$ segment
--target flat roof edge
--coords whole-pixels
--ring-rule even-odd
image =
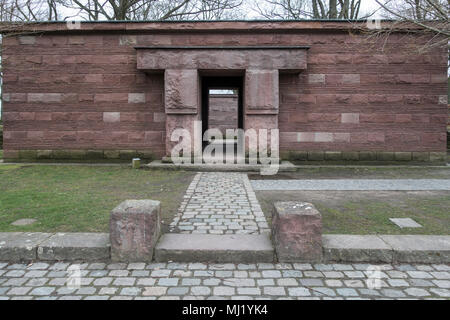
[[[29,32],[42,33],[51,32],[64,33],[113,32],[147,32],[151,33],[164,32],[234,32],[238,31],[245,32],[292,32],[304,30],[344,31],[351,30],[364,30],[369,28],[368,21],[374,21],[370,20],[249,20],[205,21],[91,21],[60,21],[38,22],[16,23],[0,23],[0,33],[8,33]],[[382,24],[387,24],[387,27],[398,22],[391,20],[380,20]],[[420,28],[410,23],[405,29],[410,28]]]

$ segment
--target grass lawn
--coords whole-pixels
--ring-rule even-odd
[[[273,202],[278,201],[303,201],[313,203],[322,214],[323,222],[323,232],[330,234],[435,234],[446,235],[450,234],[450,192],[442,191],[437,192],[425,191],[404,192],[394,191],[294,191],[260,191],[256,193],[266,216],[270,222],[273,209]],[[404,218],[407,217],[412,218],[424,227],[415,229],[411,228],[401,229],[392,223],[388,218]]]
[[[170,223],[179,206],[185,191],[194,176],[193,172],[149,170],[134,170],[128,167],[110,166],[92,166],[0,165],[0,231],[71,232],[108,232],[109,212],[122,201],[128,199],[151,199],[161,201],[161,205],[164,224]],[[11,223],[21,218],[33,218],[38,220],[34,224],[27,226],[12,226]]]

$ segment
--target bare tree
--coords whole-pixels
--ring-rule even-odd
[[[12,22],[47,21],[58,20],[58,15],[57,0],[44,0],[46,1],[38,0],[0,0],[0,22]]]
[[[388,39],[391,34],[400,32],[406,37],[410,38],[409,44],[410,50],[416,53],[425,53],[432,49],[439,47],[449,49],[450,30],[449,15],[448,16],[450,1],[448,0],[376,0],[382,11],[383,18],[391,19],[391,21],[379,23],[378,27],[370,29],[367,33],[369,42],[376,43],[387,43]]]
[[[91,21],[104,20],[182,20],[186,19],[199,20],[213,20],[231,18],[236,16],[236,9],[242,4],[242,0],[55,0],[62,6],[70,9],[77,14],[74,15]]]
[[[306,19],[310,18],[315,19],[355,19],[360,18],[360,8],[362,0],[263,0],[265,1],[255,0],[254,3],[254,7],[257,13],[263,17],[269,19]]]

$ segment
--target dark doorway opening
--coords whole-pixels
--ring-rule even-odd
[[[226,136],[225,134],[227,129],[244,129],[243,96],[243,76],[203,76],[201,80],[202,96],[201,94],[202,115],[202,136],[205,134],[206,130],[214,128],[220,130],[223,134],[223,141],[215,143],[230,144],[237,145],[237,137]],[[212,142],[210,141],[203,141],[203,149]],[[233,148],[236,150],[236,146]]]

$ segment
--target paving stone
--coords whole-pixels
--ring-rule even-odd
[[[136,278],[128,277],[121,277],[114,280],[113,285],[118,286],[132,286],[135,284],[136,280]]]
[[[304,279],[299,279],[300,284],[303,286],[308,286],[306,287],[315,286],[323,286],[323,281],[319,279],[312,279],[306,278]]]
[[[151,286],[155,284],[156,283],[156,279],[150,278],[139,278],[137,281],[137,285],[140,286]]]
[[[441,297],[448,298],[450,297],[450,290],[446,289],[436,288],[430,288],[430,292]]]
[[[171,224],[171,231],[178,229],[186,233],[196,233],[201,232],[237,234],[247,228],[245,231],[258,233],[268,231],[268,227],[255,196],[250,183],[246,174],[238,173],[231,173],[209,172],[207,173],[198,173],[194,178],[186,192],[185,198],[185,202],[181,204],[178,214]],[[228,209],[230,214],[242,217],[246,217],[245,221],[235,221],[231,224],[229,219],[221,218],[227,215]],[[208,212],[215,210],[216,214],[201,214],[204,212]],[[256,217],[260,218],[256,224]]]
[[[203,281],[203,285],[208,286],[216,286],[220,284],[222,280],[214,278],[210,278],[208,279],[204,279]]]
[[[409,285],[410,284],[406,281],[402,279],[388,279],[388,282],[390,286],[395,287],[408,287]]]
[[[13,270],[9,271],[5,274],[3,275],[6,277],[20,277],[24,275],[25,273],[25,271],[21,270]]]
[[[96,288],[92,287],[81,287],[81,288],[77,290],[76,294],[79,295],[91,295],[95,293],[96,292]]]
[[[145,263],[132,263],[128,264],[128,269],[131,270],[141,270],[145,269],[146,265]]]
[[[313,287],[315,288],[311,288],[311,292],[312,291],[314,295],[323,296],[328,296],[335,297],[336,295],[336,294],[333,289],[332,289],[325,287]]]
[[[47,274],[48,271],[44,270],[32,270],[34,271],[29,271],[24,274],[24,277],[42,277],[46,274]]]
[[[306,288],[298,287],[296,288],[288,288],[288,292],[289,296],[300,297],[310,296],[311,294],[309,290]]]
[[[160,278],[158,281],[158,285],[161,286],[177,286],[178,284],[179,279],[175,278]]]
[[[409,289],[405,289],[404,292],[411,296],[418,297],[420,297],[429,296],[430,294],[427,290],[420,288],[407,288]]]
[[[292,278],[283,278],[281,279],[277,279],[277,284],[280,286],[296,286],[298,285],[298,281],[296,279]]]
[[[450,280],[433,280],[432,282],[437,286],[440,288],[446,288],[446,289],[450,288]]]
[[[89,265],[87,269],[94,270],[102,270],[106,268],[106,264],[104,263],[93,263],[89,264]]]
[[[358,294],[356,290],[349,288],[337,288],[336,290],[337,294],[345,297],[356,296],[358,296]]]
[[[422,271],[407,271],[410,277],[414,278],[423,279],[429,279],[434,277],[430,274],[430,273]]]
[[[203,296],[210,295],[211,293],[211,288],[204,286],[193,286],[195,287],[191,287],[191,294],[195,296]]]
[[[27,269],[30,270],[44,270],[48,268],[49,266],[49,264],[41,262],[37,263],[34,263],[27,266]]]
[[[146,296],[161,296],[165,294],[166,294],[168,288],[166,287],[162,287],[156,286],[154,287],[145,287],[144,290],[143,295]]]
[[[15,288],[10,288],[12,289],[8,291],[8,295],[18,295],[22,296],[27,294],[32,288],[30,287],[13,287]],[[2,294],[1,292],[0,294]],[[5,291],[6,293],[6,290]]]
[[[134,296],[138,295],[141,291],[141,289],[136,287],[125,287],[121,290],[120,294],[122,295],[129,296]]]
[[[30,280],[29,280],[26,285],[29,286],[43,286],[50,280],[47,278],[34,278]]]
[[[172,271],[170,270],[153,270],[151,273],[151,277],[169,277]]]
[[[201,282],[201,280],[196,278],[186,278],[181,280],[181,285],[186,286],[192,286],[199,285]]]
[[[51,294],[55,291],[55,288],[53,287],[37,287],[39,288],[34,288],[30,293],[31,295],[42,296],[47,296]]]
[[[409,282],[411,286],[422,287],[428,287],[433,286],[433,284],[430,280],[418,279],[408,279],[408,283]]]
[[[171,287],[173,288],[169,288],[167,292],[168,295],[186,295],[189,291],[189,287]]]
[[[227,287],[219,286],[218,287],[214,287],[213,290],[214,295],[226,296],[230,296],[235,294],[235,289],[231,287]]]
[[[85,300],[107,300],[111,297],[108,296],[94,295],[92,296],[88,296],[83,299]]]
[[[412,219],[410,218],[389,218],[390,221],[396,225],[401,228],[421,228],[422,226]]]
[[[341,280],[329,279],[331,280],[325,280],[326,285],[330,287],[341,287],[343,284]]]
[[[92,271],[89,275],[92,277],[103,277],[107,275],[108,273],[108,271],[106,270],[94,270],[96,271]]]
[[[294,269],[299,270],[312,270],[313,268],[311,264],[305,263],[294,263],[293,266]]]
[[[110,284],[113,280],[113,278],[109,277],[105,277],[103,278],[99,278],[94,280],[93,285],[98,286],[106,286]]]
[[[127,270],[113,270],[109,272],[109,276],[114,277],[126,277],[131,273]]]
[[[284,287],[274,287],[266,286],[263,288],[263,292],[265,295],[278,296],[283,296],[287,293],[286,292]],[[297,288],[289,288],[292,289],[299,289]]]
[[[450,272],[430,272],[430,273],[434,278],[439,279],[450,279]]]

